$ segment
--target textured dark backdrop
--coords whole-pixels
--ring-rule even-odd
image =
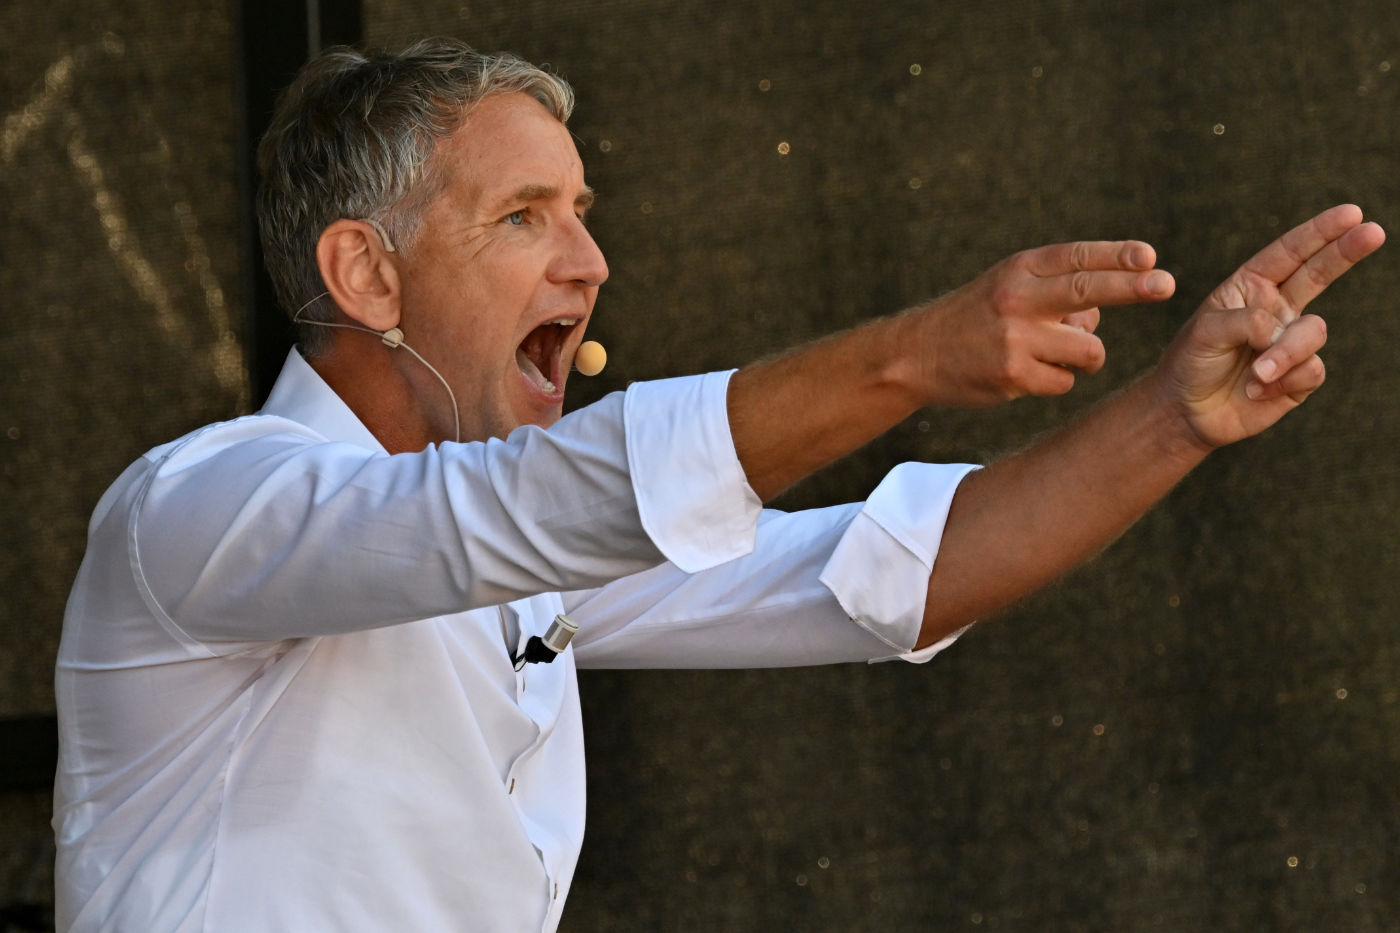
[[[1305,408],[1263,438],[1216,455],[1102,558],[1045,594],[977,629],[933,664],[768,672],[591,673],[583,681],[590,750],[590,826],[565,930],[1393,930],[1400,927],[1400,640],[1396,627],[1399,411],[1394,403],[1400,252],[1394,243],[1320,302],[1330,321],[1329,383]],[[594,323],[614,360],[579,400],[637,379],[728,366],[952,288],[1015,248],[1075,237],[1143,237],[1179,279],[1178,300],[1107,314],[1108,368],[1064,399],[1021,402],[990,413],[926,412],[786,497],[790,508],[861,497],[897,459],[988,459],[1061,422],[1150,363],[1201,295],[1261,245],[1322,207],[1352,199],[1400,235],[1400,26],[1392,0],[1333,5],[1270,2],[884,3],[863,10],[830,0],[701,5],[658,0],[508,3],[366,0],[366,31],[376,44],[442,31],[555,66],[581,93],[574,125],[599,202],[593,225],[614,269]],[[11,47],[0,69],[0,190],[10,218],[0,237],[12,325],[0,337],[0,473],[6,506],[0,716],[45,712],[63,597],[81,551],[83,523],[102,486],[144,447],[247,405],[239,358],[231,11],[219,4],[18,0],[0,9]],[[43,887],[44,795],[0,794],[5,896]]]
[[[0,4],[0,120],[0,198],[6,221],[0,229],[0,288],[9,322],[0,332],[0,497],[4,528],[0,578],[0,718],[52,714],[52,670],[64,601],[83,549],[87,518],[101,491],[140,450],[247,406],[247,378],[238,334],[243,313],[239,294],[233,37],[229,9],[187,0],[6,0]],[[49,792],[0,789],[0,909],[17,902],[51,902],[52,851]],[[6,775],[25,749],[0,748]]]

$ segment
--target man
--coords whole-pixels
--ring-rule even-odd
[[[1153,371],[1059,435],[989,468],[899,465],[865,503],[791,515],[760,511],[760,502],[929,404],[981,405],[1020,395],[1060,393],[1103,363],[1098,306],[1167,298],[1174,286],[1146,243],[1074,243],[1018,253],[950,296],[738,372],[643,384],[562,418],[568,374],[608,268],[582,221],[592,197],[565,124],[572,96],[560,81],[514,59],[483,57],[454,42],[434,39],[393,57],[334,50],[308,67],[284,99],[262,151],[261,217],[269,265],[302,335],[262,413],[206,428],[146,454],[99,502],[65,620],[57,680],[62,742],[56,797],[59,926],[79,930],[550,930],[557,926],[582,839],[584,790],[575,666],[758,666],[899,657],[925,661],[968,624],[1051,579],[1117,535],[1213,448],[1264,430],[1321,384],[1324,324],[1304,306],[1384,239],[1351,205],[1325,212],[1269,246],[1211,294]],[[562,611],[579,625],[578,637],[550,664],[522,657]]]

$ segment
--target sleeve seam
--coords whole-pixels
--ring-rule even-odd
[[[219,656],[202,642],[189,635],[163,607],[150,585],[141,560],[139,541],[140,525],[140,515],[151,487],[159,474],[160,468],[169,457],[168,453],[153,465],[148,475],[143,479],[139,493],[132,505],[128,526],[128,552],[133,581],[143,601],[156,620],[167,633],[189,651],[202,657],[213,658]]]

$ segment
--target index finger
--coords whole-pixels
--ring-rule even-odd
[[[1056,276],[1079,271],[1141,271],[1153,268],[1156,260],[1155,250],[1144,241],[1083,241],[1055,244],[1029,250],[1022,254],[1026,270],[1037,276]]]
[[[1279,292],[1291,312],[1284,320],[1290,320],[1300,315],[1309,303],[1356,264],[1381,246],[1385,239],[1384,231],[1375,223],[1365,223],[1350,229],[1315,253],[1280,285]]]
[[[1354,204],[1341,204],[1324,211],[1284,234],[1243,264],[1240,270],[1258,275],[1276,284],[1282,284],[1316,254],[1362,222],[1362,210]]]
[[[1117,269],[1077,271],[1048,276],[1034,276],[1025,282],[1023,294],[1027,309],[1054,317],[1098,307],[1162,300],[1172,296],[1176,284],[1170,273],[1160,269],[1144,271],[1121,271]]]

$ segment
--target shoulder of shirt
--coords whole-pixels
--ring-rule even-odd
[[[226,450],[252,443],[266,443],[278,446],[303,444],[308,445],[330,443],[329,439],[308,426],[282,416],[259,412],[203,426],[181,437],[148,450],[139,460],[149,465],[180,463],[192,465]]]
[[[312,446],[332,443],[309,426],[284,417],[260,412],[203,426],[173,440],[152,448],[133,461],[106,489],[96,505],[90,520],[90,530],[98,525],[126,494],[148,484],[159,474],[170,475],[217,460],[220,454],[247,449],[247,445],[258,444],[278,450],[297,445]]]

